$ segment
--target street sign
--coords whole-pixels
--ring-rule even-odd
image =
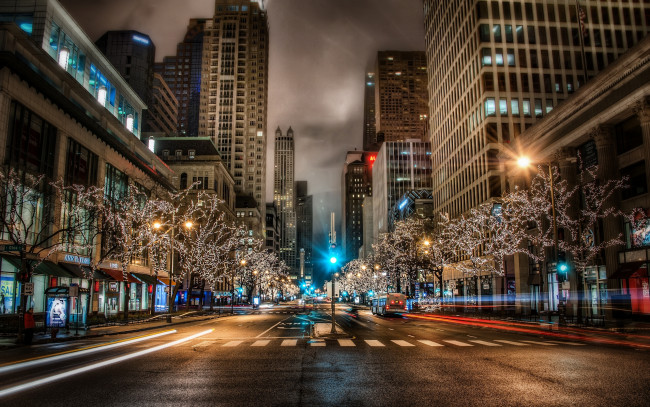
[[[25,250],[25,246],[24,244],[22,245],[0,245],[0,251],[6,251],[10,252],[12,251],[16,252],[20,252]]]
[[[34,291],[34,284],[32,283],[24,283],[23,286],[23,295],[30,296],[32,296]]]

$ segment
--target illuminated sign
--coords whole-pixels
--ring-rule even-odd
[[[86,265],[90,265],[91,259],[88,257],[86,257],[74,255],[67,254],[69,255],[65,255],[64,260],[64,261],[74,263]]]
[[[149,45],[150,43],[150,42],[147,38],[137,35],[134,34],[132,37],[133,40],[137,42],[141,43],[145,45]]]

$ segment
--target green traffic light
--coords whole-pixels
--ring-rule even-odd
[[[568,269],[568,265],[564,263],[561,263],[559,266],[559,270],[562,272],[566,272]]]
[[[337,262],[337,258],[333,256],[333,257],[330,258],[330,262],[333,264],[335,264]]]

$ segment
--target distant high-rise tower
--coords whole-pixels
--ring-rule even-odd
[[[263,8],[263,2],[254,2],[247,0],[216,0],[214,17],[205,22],[199,120],[199,135],[212,138],[235,180],[235,186],[239,194],[248,194],[255,197],[261,213],[265,210],[265,181],[267,125],[269,32],[266,12]]]
[[[155,63],[155,71],[161,75],[175,96],[178,102],[178,136],[185,136],[194,137],[198,136],[200,96],[201,86],[201,75],[203,55],[203,45],[204,31],[206,19],[191,19],[189,23],[183,42],[177,44],[177,56],[164,56],[163,63]]]
[[[500,169],[500,153],[516,142],[520,134],[562,102],[599,71],[603,70],[621,54],[648,34],[648,2],[631,2],[627,0],[591,1],[528,0],[524,1],[424,0],[431,138],[433,165],[433,212],[456,216],[491,198],[500,197],[506,188],[506,176]]]
[[[278,213],[280,244],[279,257],[286,262],[284,263],[295,272],[296,264],[296,223],[295,200],[295,151],[294,134],[291,126],[287,131],[286,135],[283,136],[279,126],[275,134],[274,186],[274,201],[276,205]]]
[[[102,35],[95,43],[98,48],[125,79],[147,105],[151,104],[154,75],[155,47],[149,36],[139,32],[131,30],[124,31],[109,31]]]
[[[302,270],[305,273],[303,277],[307,280],[311,280],[313,268],[312,262],[313,244],[312,236],[313,234],[313,202],[312,195],[308,195],[308,186],[307,181],[296,181],[296,222],[297,226],[296,233],[296,246],[298,259],[302,250],[303,255]]]
[[[342,226],[341,253],[345,261],[356,259],[359,254],[359,249],[363,244],[363,232],[364,228],[363,219],[363,204],[366,197],[372,195],[372,167],[377,156],[377,152],[349,151],[346,156],[346,160],[343,168],[342,177]]]
[[[380,233],[390,232],[392,226],[392,220],[389,216],[391,208],[402,203],[398,201],[407,191],[412,191],[431,188],[431,144],[415,139],[402,142],[384,142],[381,147],[372,170],[373,200],[372,206],[374,227],[373,232],[373,239],[376,241]]]
[[[375,107],[375,124],[377,133],[383,133],[383,136],[377,135],[382,141],[404,141],[408,139],[419,139],[425,142],[428,137],[427,122],[428,107],[426,58],[424,51],[379,51],[377,57],[375,72]],[[375,142],[380,144],[380,139]]]
[[[363,149],[367,151],[378,151],[379,145],[377,138],[375,120],[376,122],[375,113],[375,73],[370,72],[366,74],[365,80],[364,103],[364,118],[363,141]]]
[[[148,35],[133,30],[109,31],[103,34],[95,44],[149,108],[143,112],[142,122],[139,126],[143,132],[152,131],[146,126],[151,119],[151,109],[153,101],[154,64],[155,58],[155,46]]]

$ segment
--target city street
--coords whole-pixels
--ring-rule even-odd
[[[312,324],[330,321],[329,303],[314,310],[280,307],[245,310],[242,314],[115,337],[105,337],[7,350],[0,353],[0,398],[6,406],[51,405],[357,405],[550,405],[645,406],[650,396],[643,372],[650,371],[649,348],[642,346],[601,345],[591,341],[571,340],[435,320],[374,316],[366,309],[352,312],[341,305],[337,310],[337,322],[347,335],[311,338]]]

